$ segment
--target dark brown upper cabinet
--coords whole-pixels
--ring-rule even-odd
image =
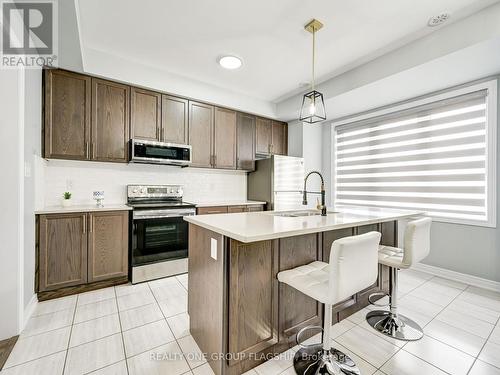
[[[129,138],[129,122],[130,114],[129,110],[130,86],[100,79],[92,78],[92,129],[91,156],[92,160],[114,162],[128,162],[128,151],[127,147]]]
[[[41,215],[39,219],[39,291],[48,291],[70,286],[75,286],[87,283],[87,215],[84,213],[75,213],[73,214],[61,214]]]
[[[180,144],[186,144],[189,142],[188,135],[188,100],[172,96],[162,95],[162,115],[161,140],[165,142]]]
[[[212,153],[214,118],[214,107],[206,104],[192,101],[189,101],[189,143],[192,147],[192,162],[191,166],[196,167],[212,167],[214,163],[214,158]]]
[[[192,148],[192,167],[248,170],[255,170],[255,157],[267,157],[273,154],[287,155],[287,124],[280,122],[194,101],[102,79],[57,69],[46,69],[44,75],[44,112],[43,153],[45,158],[51,158],[113,162],[128,162],[128,141],[132,138],[180,144],[190,144]]]
[[[272,134],[271,153],[275,155],[287,155],[287,124],[282,122],[274,121],[273,119],[272,124]]]
[[[261,155],[271,155],[272,135],[272,124],[271,120],[257,117],[256,122],[256,154]]]
[[[160,139],[161,122],[162,118],[161,111],[161,94],[155,92],[132,87],[130,92],[131,98],[130,114],[131,128],[131,134],[133,138],[148,140],[159,141]]]
[[[255,124],[256,121],[255,116],[243,113],[238,113],[237,118],[237,169],[253,171],[255,168],[255,135],[256,137]]]
[[[215,168],[228,169],[236,169],[237,131],[237,115],[236,111],[216,107],[215,110],[214,143],[213,147],[214,153],[214,159],[213,163]]]
[[[50,69],[45,71],[44,81],[44,158],[54,158],[84,160],[89,158],[91,93],[91,77],[60,70]]]

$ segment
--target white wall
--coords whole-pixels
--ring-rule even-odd
[[[131,84],[182,96],[190,97],[194,99],[232,108],[263,116],[276,117],[276,107],[274,103],[247,96],[195,80],[173,74],[167,71],[146,64],[142,61],[132,61],[109,54],[102,51],[84,48],[83,53],[83,66],[86,73],[92,74],[125,82]]]
[[[22,139],[23,135],[23,115],[22,99],[24,79],[24,72],[20,70],[8,70],[0,69],[0,106],[1,110],[0,123],[0,155],[2,178],[0,197],[2,210],[0,216],[0,236],[1,240],[0,251],[0,298],[1,302],[0,315],[0,340],[16,335],[19,330],[22,300],[21,259],[22,238],[23,184],[21,173],[21,168],[23,157]]]
[[[26,70],[25,87],[24,124],[24,167],[25,171],[24,176],[24,251],[23,296],[24,294],[23,303],[24,308],[29,314],[30,304],[35,297],[34,292],[35,256],[35,219],[34,215],[35,203],[35,192],[37,188],[35,180],[34,165],[36,158],[39,158],[41,154],[41,135],[42,122],[41,118],[42,114],[42,94],[41,90],[42,78],[42,71],[38,69],[34,70]]]
[[[46,160],[38,159],[37,163],[39,186],[38,185],[37,207],[60,205],[63,191],[72,191],[73,204],[94,204],[91,193],[96,190],[105,190],[105,204],[126,203],[126,184],[180,184],[184,186],[184,200],[189,201],[205,201],[246,199],[246,173],[238,171],[228,171],[192,168],[183,168],[161,165],[102,163],[80,161]]]
[[[290,156],[304,157],[304,168],[306,173],[313,171],[319,171],[324,177],[327,172],[323,167],[322,141],[323,131],[323,124],[309,124],[296,121],[288,123],[288,152]],[[308,180],[307,191],[320,191],[320,180],[318,176],[312,175]],[[310,195],[308,198],[308,208],[315,208],[317,199],[321,199],[319,195]],[[329,194],[327,190],[327,200]],[[327,189],[330,185],[326,185]]]

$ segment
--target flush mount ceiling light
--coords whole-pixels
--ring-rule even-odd
[[[239,58],[235,56],[231,55],[223,55],[225,56],[221,56],[218,60],[218,62],[223,68],[227,69],[232,70],[240,68],[242,64],[242,60]]]
[[[432,17],[428,20],[428,25],[429,27],[433,27],[438,26],[446,22],[450,17],[451,16],[450,13],[447,13],[445,12],[438,15],[436,15]]]
[[[323,121],[326,119],[326,115],[323,95],[319,92],[315,90],[315,33],[323,27],[323,24],[319,21],[314,19],[304,26],[305,30],[312,34],[312,74],[311,89],[308,93],[304,94],[300,114],[300,121],[311,123],[315,123]]]

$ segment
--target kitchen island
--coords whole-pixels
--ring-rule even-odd
[[[276,273],[318,260],[328,262],[332,243],[339,238],[360,234],[375,230],[382,233],[381,244],[397,246],[397,220],[417,216],[420,212],[362,207],[335,207],[325,217],[304,212],[261,212],[191,216],[183,218],[189,222],[189,240],[188,309],[191,333],[217,375],[239,375],[295,345],[295,335],[301,328],[311,325],[321,325],[323,310],[320,303],[277,280]],[[388,268],[379,264],[379,277],[375,284],[335,306],[333,314],[333,322],[341,320],[366,306],[371,292],[388,291]]]

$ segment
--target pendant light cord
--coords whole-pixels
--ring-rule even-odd
[[[313,30],[312,35],[313,37],[313,41],[312,46],[313,44],[312,51],[312,89],[314,92],[315,86],[315,34],[316,30],[314,26],[313,25]]]

